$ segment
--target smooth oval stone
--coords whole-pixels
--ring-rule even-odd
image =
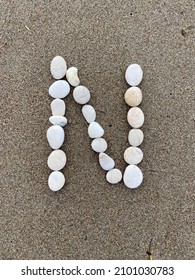
[[[48,158],[48,159],[47,163],[49,168],[52,170],[57,171],[62,169],[66,164],[67,158],[65,154],[62,150],[55,150],[53,151],[52,151]]]
[[[83,104],[87,103],[90,99],[90,92],[85,86],[79,85],[81,86],[77,86],[73,91],[73,96],[75,101],[79,104]]]
[[[50,122],[54,125],[58,125],[62,126],[62,127],[66,125],[67,123],[68,122],[66,117],[62,116],[51,116],[49,119]]]
[[[106,176],[106,180],[111,184],[116,184],[120,182],[122,178],[122,172],[118,169],[114,168],[116,169],[112,169],[107,172]]]
[[[65,182],[65,178],[63,174],[59,171],[53,171],[50,175],[48,179],[48,185],[51,190],[55,192],[58,191],[64,186]]]
[[[136,188],[141,185],[141,184],[143,180],[143,174],[139,167],[138,167],[135,165],[128,165],[125,170],[123,177],[124,184],[129,188]]]
[[[134,128],[138,128],[142,126],[144,122],[144,116],[143,112],[140,108],[136,107],[132,107],[128,112],[127,117],[128,122],[130,126]]]
[[[80,80],[78,76],[78,69],[75,67],[70,67],[66,72],[66,76],[67,80],[71,85],[75,87],[79,85],[80,84]]]
[[[82,108],[82,113],[85,119],[88,123],[94,122],[96,118],[96,112],[93,106],[89,105],[84,105]]]
[[[50,108],[51,106],[52,115],[55,116],[64,116],[65,114],[66,106],[64,101],[58,98],[54,99],[51,103]]]
[[[58,80],[60,81],[55,81],[49,88],[49,95],[54,98],[63,98],[67,96],[69,94],[70,90],[70,86],[67,81],[63,80]]]
[[[106,140],[102,138],[96,138],[92,141],[91,146],[94,151],[99,153],[107,151],[106,150],[108,145],[107,144]]]
[[[130,145],[134,146],[138,146],[142,144],[144,138],[144,134],[143,134],[142,130],[138,129],[131,129],[129,132],[128,136],[128,140],[130,144]]]
[[[62,79],[65,75],[67,69],[67,65],[66,62],[63,57],[60,56],[56,56],[56,58],[55,56],[51,62],[50,66],[50,70],[52,75],[55,79]]]
[[[136,86],[140,84],[142,80],[143,76],[143,72],[140,66],[141,65],[136,64],[132,64],[128,66],[126,70],[125,77],[125,78],[127,82],[130,86]]]
[[[61,126],[57,125],[52,125],[52,126],[48,128],[47,133],[47,139],[49,144],[52,149],[59,149],[62,145],[63,144],[65,135],[64,130]]]
[[[129,106],[134,107],[139,105],[142,101],[142,90],[141,92],[140,88],[136,87],[131,87],[126,91],[125,96],[125,101]]]
[[[124,155],[124,159],[128,164],[132,164],[136,165],[140,163],[142,161],[143,157],[143,153],[141,149],[137,147],[129,147],[125,150]]]
[[[98,122],[91,122],[89,125],[88,130],[88,134],[90,138],[99,138],[103,136],[104,134],[104,130],[100,125]]]
[[[111,157],[104,153],[100,153],[99,156],[99,161],[100,165],[102,168],[103,169],[108,171],[109,170],[113,169],[115,165],[115,163],[113,159]]]

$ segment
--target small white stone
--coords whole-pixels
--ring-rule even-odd
[[[70,86],[67,81],[63,80],[58,80],[60,81],[55,81],[49,88],[49,95],[54,98],[63,98],[67,96],[69,94],[70,90]]]
[[[141,92],[140,88],[136,87],[131,87],[126,91],[125,96],[125,101],[129,106],[134,107],[139,105],[142,101],[142,90]]]
[[[127,119],[130,126],[134,128],[138,128],[142,126],[144,122],[144,116],[143,112],[140,108],[136,107],[131,107],[133,108],[129,109],[127,116]]]
[[[115,163],[113,159],[111,157],[104,153],[100,153],[99,156],[99,161],[100,165],[102,168],[103,169],[108,171],[109,170],[113,169],[115,165]]]
[[[50,66],[50,70],[52,75],[55,79],[60,79],[64,77],[67,69],[67,65],[66,62],[63,57],[59,56],[55,56],[51,62]]]
[[[104,134],[104,130],[100,125],[98,122],[91,122],[89,125],[88,130],[88,134],[90,138],[99,138],[103,136]]]
[[[142,144],[144,138],[144,134],[143,134],[142,130],[138,129],[131,129],[129,132],[128,136],[128,140],[130,144],[130,145],[134,146],[138,146]]]
[[[52,151],[48,158],[48,159],[47,163],[49,168],[52,170],[57,171],[62,169],[66,164],[67,158],[65,154],[62,150],[55,150],[53,151]]]
[[[107,151],[106,150],[108,145],[107,144],[106,140],[102,138],[96,138],[92,141],[91,146],[94,151],[99,153]]]
[[[80,84],[80,80],[78,76],[78,69],[75,67],[70,67],[66,72],[66,76],[67,80],[71,85],[75,87],[79,85]]]
[[[136,165],[140,163],[142,161],[143,157],[143,153],[141,149],[137,147],[129,147],[125,150],[124,155],[124,159],[128,164],[132,164]]]
[[[48,185],[51,190],[55,192],[58,191],[64,186],[65,182],[65,178],[63,174],[59,171],[53,171],[50,175],[48,179]]]
[[[51,106],[52,115],[55,116],[64,116],[65,114],[66,106],[64,101],[58,98],[57,98],[52,101],[50,106]]]
[[[125,78],[127,82],[130,86],[136,86],[140,84],[142,80],[143,76],[143,72],[140,66],[141,65],[136,64],[132,64],[128,66],[125,74]]]
[[[93,106],[89,105],[84,105],[82,108],[82,113],[85,119],[88,123],[94,122],[96,118],[96,112]]]
[[[122,172],[118,169],[114,168],[116,169],[112,169],[107,172],[106,176],[106,180],[111,184],[116,184],[120,182],[122,178]]]
[[[63,116],[51,116],[49,119],[50,122],[54,125],[59,125],[63,127],[64,126],[67,124],[67,118]]]
[[[141,184],[143,180],[143,174],[139,167],[138,167],[135,165],[130,165],[126,167],[123,177],[124,184],[129,188],[136,188],[141,185]]]
[[[90,92],[85,86],[79,85],[81,86],[77,86],[73,91],[73,96],[75,101],[79,104],[86,104],[90,99]]]
[[[52,149],[59,149],[62,145],[63,144],[65,135],[64,130],[61,126],[57,125],[52,125],[52,126],[48,128],[47,133],[47,139],[49,144]]]

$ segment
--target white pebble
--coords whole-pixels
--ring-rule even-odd
[[[75,67],[70,67],[66,72],[66,76],[67,80],[71,85],[75,87],[79,85],[80,84],[80,80],[78,76],[78,69]]]
[[[57,98],[52,101],[50,106],[51,106],[52,115],[55,116],[64,116],[65,114],[66,106],[64,101],[58,98]]]
[[[143,153],[141,149],[137,147],[129,147],[125,150],[124,155],[124,159],[128,164],[132,164],[136,165],[140,163],[142,161],[143,157]]]
[[[52,126],[48,128],[47,133],[47,139],[49,144],[52,149],[59,149],[62,145],[63,144],[65,135],[64,130],[61,126],[57,125],[52,125]]]
[[[52,75],[55,79],[60,79],[64,77],[67,69],[67,65],[66,62],[63,57],[59,56],[55,56],[51,62],[50,66],[50,70]]]
[[[130,126],[134,128],[138,128],[142,126],[144,122],[144,116],[143,112],[140,108],[136,107],[131,107],[133,108],[129,109],[127,116],[127,119]]]
[[[106,140],[102,138],[96,138],[92,141],[91,146],[94,151],[99,153],[107,151],[106,150],[108,145],[107,144]]]
[[[106,180],[111,184],[116,184],[120,182],[122,178],[122,172],[118,169],[114,168],[116,169],[112,169],[107,172],[106,176]]]
[[[142,101],[142,90],[141,92],[140,88],[136,87],[131,87],[126,91],[125,96],[125,101],[129,106],[134,107],[139,105]]]
[[[67,81],[63,80],[58,80],[60,81],[55,81],[49,88],[49,95],[53,97],[54,98],[63,98],[65,97],[69,94],[70,90],[70,86]]]
[[[75,101],[79,104],[86,104],[90,99],[90,92],[85,86],[79,85],[81,86],[77,86],[73,91],[73,96]]]
[[[104,134],[104,130],[100,125],[98,122],[91,122],[89,125],[88,130],[88,134],[90,138],[99,138],[103,136]]]
[[[108,171],[109,170],[113,169],[115,165],[115,163],[113,159],[111,157],[104,153],[100,153],[99,156],[99,161],[100,165],[102,168],[103,169]]]
[[[65,178],[63,174],[59,171],[53,171],[50,175],[48,179],[48,185],[51,190],[55,192],[58,191],[64,186],[65,182]]]
[[[67,118],[63,116],[51,116],[49,119],[50,122],[54,125],[59,125],[63,127],[64,126],[67,124]]]
[[[85,119],[88,123],[94,122],[96,118],[96,112],[93,106],[89,105],[84,105],[82,108],[82,113]]]
[[[47,163],[49,168],[52,170],[57,171],[62,169],[66,164],[67,158],[65,154],[62,150],[55,150],[53,151],[52,151],[48,158],[48,159]]]
[[[138,167],[135,165],[128,165],[125,170],[123,177],[124,184],[129,188],[136,188],[141,185],[141,184],[143,180],[143,174],[139,167]]]
[[[126,70],[125,77],[125,78],[127,82],[130,86],[136,86],[140,84],[142,80],[143,76],[143,72],[140,66],[141,65],[136,64],[132,64],[128,66]]]
[[[144,138],[144,134],[143,134],[142,130],[138,129],[131,129],[129,132],[128,136],[128,140],[130,144],[130,145],[134,146],[138,146],[142,144]]]

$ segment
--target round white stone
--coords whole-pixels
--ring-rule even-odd
[[[141,65],[136,64],[132,64],[128,66],[126,70],[125,77],[125,78],[127,82],[130,86],[136,86],[140,84],[142,80],[143,76],[143,72],[140,66]]]
[[[129,106],[134,107],[139,105],[142,101],[142,90],[141,92],[140,88],[136,87],[130,87],[126,92],[124,97],[125,99],[125,101]]]
[[[64,116],[65,114],[66,106],[64,101],[58,98],[57,98],[52,101],[50,106],[51,106],[52,115],[55,116]]]
[[[142,126],[144,122],[144,116],[143,112],[140,108],[136,107],[131,107],[133,108],[129,109],[127,116],[127,119],[130,126],[134,128],[138,128]]]
[[[80,84],[80,80],[78,76],[78,69],[75,67],[70,67],[66,72],[66,76],[67,80],[71,85],[75,87],[79,85]]]
[[[47,139],[49,144],[52,149],[59,149],[62,145],[63,144],[65,135],[64,130],[61,126],[57,125],[52,125],[52,126],[48,128],[47,133]]]
[[[56,58],[55,56],[51,62],[50,66],[50,70],[52,75],[55,79],[62,79],[65,75],[67,69],[67,65],[66,62],[63,57],[60,56],[56,56]]]
[[[108,171],[109,170],[113,169],[115,165],[115,163],[113,159],[111,157],[104,153],[100,153],[99,156],[99,161],[100,165],[102,168],[103,169]]]
[[[96,138],[92,141],[91,145],[92,149],[96,152],[101,153],[106,151],[108,145],[107,144],[106,140],[102,138]]]
[[[90,99],[90,92],[85,86],[79,85],[81,86],[77,86],[73,91],[73,96],[75,101],[79,104],[86,104]]]
[[[142,144],[144,138],[144,134],[143,134],[142,130],[138,129],[131,129],[129,132],[128,136],[128,140],[130,144],[130,145],[134,146],[138,146]]]
[[[94,122],[96,118],[96,112],[93,106],[89,105],[84,105],[82,108],[82,113],[85,119],[88,123]]]
[[[128,164],[132,164],[136,165],[140,163],[142,161],[143,157],[143,153],[141,149],[137,147],[129,147],[125,150],[124,155],[124,159]]]
[[[58,191],[64,186],[65,182],[65,178],[63,174],[59,171],[53,171],[50,175],[48,179],[48,185],[51,190],[55,192]]]
[[[103,136],[104,134],[104,130],[100,125],[98,122],[91,122],[89,125],[88,130],[88,134],[90,138],[99,138]]]
[[[62,98],[66,97],[69,94],[70,90],[70,86],[67,81],[64,80],[60,80],[55,82],[49,87],[49,95],[54,98]]]
[[[51,116],[49,119],[50,122],[54,125],[59,125],[63,127],[64,126],[67,124],[67,118],[63,116]]]
[[[136,188],[141,185],[141,184],[143,180],[143,174],[139,167],[138,167],[135,165],[130,165],[126,167],[123,177],[124,184],[129,188]]]
[[[106,180],[111,184],[116,184],[120,182],[122,178],[122,172],[118,169],[114,168],[116,169],[112,169],[107,172],[106,176]]]
[[[65,154],[62,150],[55,150],[53,151],[52,151],[48,158],[48,159],[47,163],[49,168],[52,170],[57,171],[62,169],[66,164],[67,158]]]

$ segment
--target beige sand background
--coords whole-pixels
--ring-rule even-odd
[[[0,202],[1,214],[0,259],[147,259],[147,250],[152,251],[154,259],[193,259],[195,249],[193,231],[194,202],[193,121],[194,97],[194,72],[195,6],[193,0],[133,1],[93,1],[89,0],[63,1],[49,1],[1,0],[1,38],[0,42],[1,60],[1,169]],[[128,87],[124,79],[125,68],[131,63],[139,63],[144,71],[144,77],[141,87],[144,98],[141,107],[145,114],[145,123],[143,127],[145,141],[142,146],[144,153],[144,161],[140,166],[145,176],[143,185],[136,190],[130,190],[121,183],[116,186],[109,185],[105,179],[105,172],[99,167],[97,154],[90,149],[90,140],[87,135],[87,126],[81,114],[81,107],[74,103],[71,93],[67,98],[67,117],[70,122],[66,127],[66,140],[63,146],[68,158],[67,166],[63,171],[66,177],[66,185],[59,193],[53,193],[48,189],[47,180],[50,173],[46,161],[51,149],[47,143],[45,135],[49,126],[50,106],[51,99],[48,94],[48,87],[54,81],[49,71],[50,60],[56,55],[62,55],[67,61],[68,65],[78,67],[82,84],[88,87],[93,95],[90,102],[97,109],[97,119],[105,129],[105,137],[109,144],[108,152],[116,161],[116,166],[124,170],[126,165],[123,160],[123,151],[128,145],[127,136],[129,129],[126,119],[128,108],[124,101],[124,93]]]

